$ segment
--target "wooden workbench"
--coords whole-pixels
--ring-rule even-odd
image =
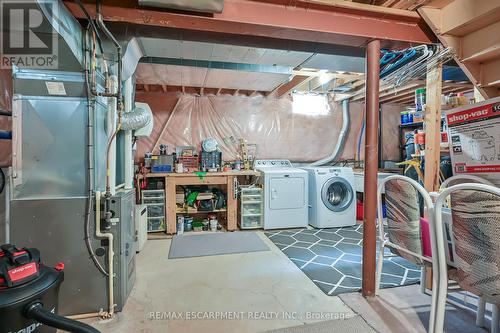
[[[227,191],[227,231],[233,231],[237,229],[237,199],[235,193],[234,181],[236,177],[243,176],[261,176],[258,171],[249,170],[249,171],[212,172],[202,173],[204,174],[194,173],[149,173],[145,175],[137,175],[138,179],[145,178],[165,178],[165,214],[167,225],[167,234],[176,234],[176,216],[177,212],[176,201],[176,185],[226,185]]]

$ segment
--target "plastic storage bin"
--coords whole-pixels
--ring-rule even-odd
[[[142,190],[142,203],[147,207],[148,232],[157,232],[166,230],[165,211],[165,193],[163,189],[159,190]]]
[[[239,224],[241,229],[247,229],[262,228],[263,200],[263,195],[262,188],[258,187],[241,187],[240,197],[239,216]]]

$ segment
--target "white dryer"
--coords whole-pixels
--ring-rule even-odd
[[[255,160],[254,165],[255,169],[261,172],[262,176],[260,182],[263,187],[264,199],[264,205],[263,228],[267,230],[270,229],[293,228],[303,228],[307,226],[308,222],[308,175],[306,171],[298,168],[293,168],[289,160]]]
[[[352,168],[342,167],[304,167],[303,169],[309,173],[309,224],[314,227],[319,228],[325,228],[351,226],[356,225],[356,205],[355,190],[354,186],[355,182],[354,175]]]

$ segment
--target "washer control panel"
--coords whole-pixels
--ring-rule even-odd
[[[292,167],[291,161],[287,160],[255,160],[254,164],[254,168],[260,169],[263,168],[277,168]]]

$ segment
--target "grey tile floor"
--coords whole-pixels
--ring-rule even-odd
[[[351,227],[323,229],[302,229],[271,231],[265,233],[268,238],[325,293],[329,295],[337,295],[343,293],[361,290],[362,237],[362,224]],[[381,288],[386,288],[414,284],[420,281],[420,268],[400,257],[395,256],[384,259]],[[385,254],[390,254],[389,249]]]

